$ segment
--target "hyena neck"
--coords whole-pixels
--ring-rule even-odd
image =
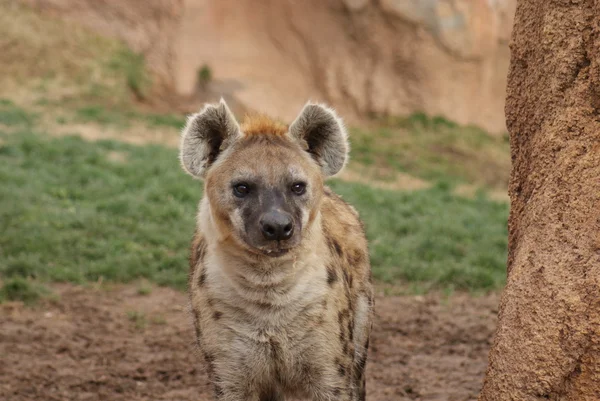
[[[220,235],[211,216],[208,203],[203,202],[198,218],[199,228],[207,242],[208,259],[212,262],[207,267],[215,277],[219,277],[220,285],[231,289],[235,296],[241,296],[244,302],[251,302],[281,306],[285,304],[298,301],[302,298],[312,298],[318,295],[316,289],[309,288],[315,276],[325,276],[326,270],[322,258],[318,256],[324,254],[318,251],[326,245],[322,233],[320,212],[316,217],[300,245],[288,254],[277,258],[256,255],[235,244],[233,239]],[[228,293],[225,287],[220,289]]]

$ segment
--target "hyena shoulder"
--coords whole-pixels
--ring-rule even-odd
[[[337,273],[341,273],[342,277],[352,285],[356,281],[360,287],[365,287],[362,283],[371,281],[368,245],[363,224],[357,211],[329,188],[325,187],[322,209],[323,231],[334,266],[329,266],[330,274],[332,269]],[[330,280],[335,279],[330,276]]]

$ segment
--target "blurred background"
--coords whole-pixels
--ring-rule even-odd
[[[10,356],[0,362],[0,399],[21,400],[49,394],[58,399],[210,399],[205,377],[192,351],[193,335],[185,314],[188,246],[203,185],[185,175],[179,167],[176,149],[186,114],[197,111],[203,103],[225,98],[239,118],[251,110],[262,111],[289,124],[308,100],[327,102],[343,116],[351,130],[351,163],[330,185],[359,210],[365,222],[379,298],[369,379],[373,400],[472,400],[479,390],[494,324],[499,291],[505,282],[510,154],[503,109],[509,61],[509,41],[516,0],[121,0],[0,0],[0,324],[0,353]]]

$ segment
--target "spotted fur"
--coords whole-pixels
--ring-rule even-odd
[[[365,401],[365,373],[369,336],[372,323],[373,295],[367,241],[357,212],[322,183],[325,177],[337,173],[347,158],[346,134],[337,117],[327,108],[315,104],[316,109],[308,106],[288,131],[281,133],[279,125],[263,117],[248,124],[242,124],[239,132],[227,132],[228,128],[237,125],[226,110],[222,120],[224,141],[232,135],[236,139],[220,150],[213,161],[204,163],[205,193],[199,208],[197,229],[191,247],[190,260],[189,293],[197,343],[203,355],[216,400],[222,401],[281,401],[287,396],[309,397],[314,400]],[[310,193],[298,209],[298,221],[303,221],[300,241],[287,253],[276,258],[259,253],[245,242],[243,235],[245,218],[225,192],[230,188],[224,184],[241,170],[254,174],[274,186],[283,179],[288,169],[307,178]],[[182,149],[182,153],[188,156],[187,163],[198,165],[189,149]],[[186,143],[185,135],[193,134],[194,130],[186,129],[181,144]],[[206,126],[201,122],[192,122],[198,126]],[[250,136],[244,131],[252,127]]]

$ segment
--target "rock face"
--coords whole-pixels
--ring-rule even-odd
[[[44,9],[50,8],[97,30],[122,37],[135,49],[145,53],[151,66],[182,95],[196,90],[197,71],[203,64],[210,66],[214,79],[209,89],[217,95],[222,94],[287,120],[293,118],[307,99],[327,101],[345,115],[357,119],[374,115],[394,115],[422,111],[432,115],[440,114],[458,122],[477,124],[493,132],[501,132],[505,128],[503,111],[509,55],[508,46],[515,0],[336,0],[314,1],[279,0],[124,0],[119,2],[106,0],[22,0]]]
[[[360,117],[382,114],[405,114],[417,111],[442,115],[462,123],[473,123],[498,133],[505,128],[503,110],[509,56],[508,45],[513,13],[514,1],[468,0],[417,0],[335,0],[303,2],[292,0],[187,0],[178,45],[177,89],[183,93],[194,87],[195,73],[198,66],[206,62],[211,66],[220,85],[216,91],[233,92],[244,103],[257,106],[286,120],[292,118],[307,99],[324,100],[334,105],[345,115]]]
[[[531,400],[589,401],[600,400],[600,26],[600,4],[598,0],[565,1],[555,0],[519,0],[511,48],[512,57],[508,82],[506,113],[511,142],[513,167],[509,191],[510,199],[508,282],[501,301],[498,328],[480,401]]]

